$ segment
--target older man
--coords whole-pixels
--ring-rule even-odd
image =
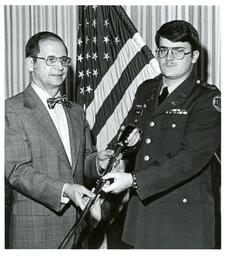
[[[31,82],[23,92],[11,98],[6,100],[6,132],[5,175],[13,190],[13,199],[10,223],[9,240],[10,248],[57,248],[75,221],[78,209],[85,207],[86,198],[90,198],[95,195],[83,186],[85,178],[98,178],[97,168],[105,166],[111,151],[103,151],[98,154],[93,152],[90,140],[89,129],[83,111],[80,106],[68,100],[59,94],[72,59],[68,56],[67,47],[59,36],[50,32],[41,32],[32,36],[28,41],[26,47],[26,63],[31,76]],[[75,236],[67,243],[67,248],[71,248],[79,236]],[[94,212],[94,216],[99,216],[99,212]]]

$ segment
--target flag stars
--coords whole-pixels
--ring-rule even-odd
[[[118,37],[119,36],[115,37],[114,38],[115,42],[117,45],[120,41]]]
[[[104,40],[102,41],[105,42],[106,44],[111,40],[108,38],[108,34],[107,36],[103,36]]]
[[[86,43],[87,45],[90,39],[89,39],[87,35],[86,37],[85,41],[86,39]]]
[[[85,57],[87,60],[88,62],[89,58],[91,58],[91,56],[88,51],[86,54],[86,57]]]
[[[96,61],[96,60],[98,57],[97,52],[93,53],[92,54],[92,59]]]
[[[78,59],[77,60],[81,62],[83,59],[82,54],[81,54],[77,56]]]
[[[96,5],[92,5],[94,6],[91,8],[95,9],[93,10],[96,11],[96,8],[99,6]]]
[[[102,57],[108,61],[109,57],[110,59],[109,53],[104,53],[104,57]]]
[[[86,73],[87,77],[89,77],[91,73],[92,72],[88,69],[87,68]]]
[[[83,95],[85,94],[85,90],[84,87],[81,87],[80,90],[80,94],[84,94]]]
[[[104,22],[104,26],[106,26],[106,28],[109,24],[108,20],[107,18]]]
[[[79,71],[79,76],[78,77],[83,79],[85,75],[84,72],[85,71]]]
[[[92,22],[92,25],[95,29],[96,25],[96,22],[95,18]]]
[[[77,41],[77,43],[80,47],[83,42],[81,39],[81,36]]]
[[[83,87],[80,88],[80,94],[84,95],[86,92],[90,93],[93,89],[92,90],[91,85],[87,85],[89,86],[86,86],[86,89]]]
[[[96,44],[97,40],[96,37],[97,36],[93,37],[92,42]]]
[[[93,74],[92,75],[96,77],[98,76],[98,72],[96,68],[94,71],[93,69]]]
[[[93,90],[89,84],[86,88],[86,90],[89,94],[91,90],[92,91]]]
[[[89,24],[88,20],[86,18],[85,23],[85,25],[88,26]]]

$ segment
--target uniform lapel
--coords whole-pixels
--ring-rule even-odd
[[[28,86],[23,93],[24,97],[24,105],[29,109],[30,113],[30,117],[31,121],[35,123],[38,128],[43,131],[44,137],[45,135],[48,142],[49,140],[50,145],[54,145],[57,150],[58,148],[58,151],[59,155],[62,160],[70,165],[65,149],[59,135],[57,130],[46,108],[31,86]]]
[[[182,104],[186,99],[191,92],[193,88],[196,81],[196,77],[193,75],[191,75],[181,84],[164,100],[155,110],[152,114],[152,116],[155,116],[160,114],[168,110],[169,109],[176,108]]]

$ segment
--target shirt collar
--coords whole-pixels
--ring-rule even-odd
[[[47,103],[47,99],[52,97],[44,90],[40,87],[34,83],[32,81],[31,85],[34,90],[45,106],[48,107]],[[59,96],[60,96],[60,91],[59,91],[56,96],[56,97]]]
[[[179,83],[177,84],[167,85],[164,79],[161,80],[163,80],[163,84],[161,90],[160,94],[161,93],[162,93],[163,90],[166,86],[170,95],[180,84]]]

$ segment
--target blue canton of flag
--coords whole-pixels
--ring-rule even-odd
[[[157,62],[150,50],[145,44],[131,21],[121,6],[79,6],[79,26],[77,42],[77,102],[83,106],[86,113],[86,117],[90,126],[93,140],[98,150],[104,150],[116,135],[121,125],[127,116],[132,105],[137,88],[143,81],[156,77],[160,72],[159,67]]]

